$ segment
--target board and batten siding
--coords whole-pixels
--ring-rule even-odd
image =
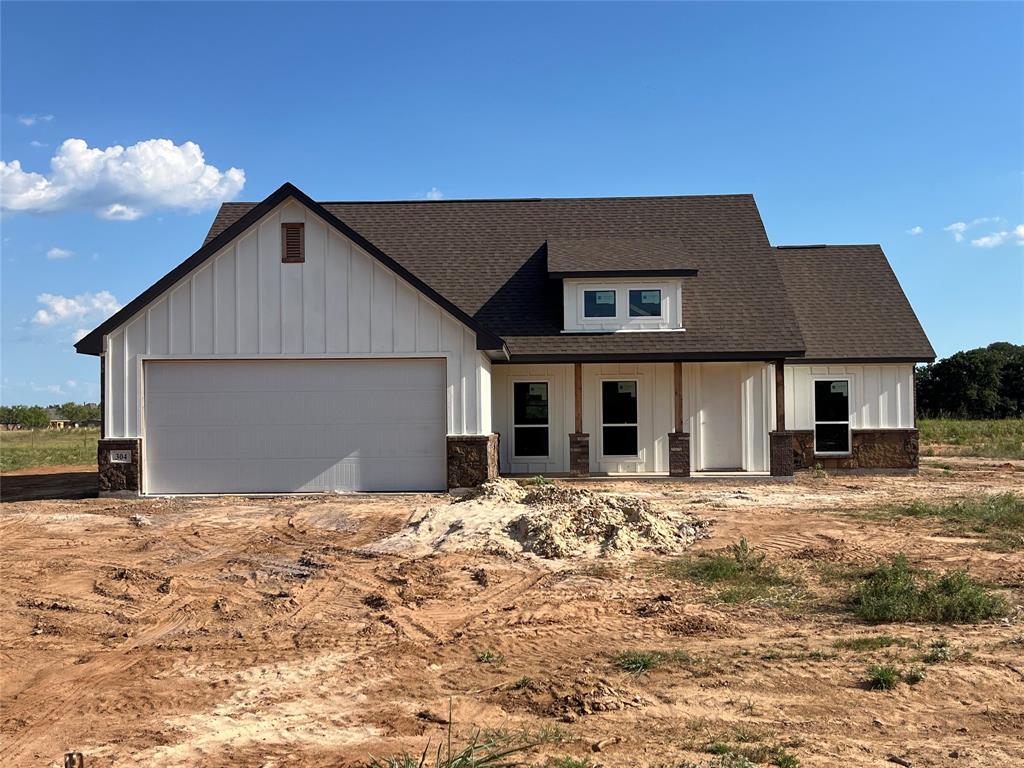
[[[914,366],[909,364],[843,365],[786,365],[785,369],[786,425],[788,429],[809,430],[814,429],[813,380],[821,378],[846,378],[850,379],[851,429],[907,429],[915,427]]]
[[[447,431],[454,436],[491,433],[490,362],[476,347],[476,334],[304,207],[290,201],[278,207],[105,338],[106,380],[105,411],[106,437],[137,437],[142,435],[141,361],[146,357],[192,359],[243,359],[313,357],[445,357],[447,372]],[[281,226],[283,222],[305,222],[305,263],[281,263]]]

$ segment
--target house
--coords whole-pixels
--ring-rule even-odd
[[[52,407],[47,407],[46,412],[48,420],[48,429],[63,429],[73,427],[72,422],[62,414],[58,408]]]
[[[319,203],[287,183],[260,203],[224,203],[201,248],[75,345],[80,353],[100,356],[104,422],[99,451],[100,484],[103,492],[171,493],[434,490],[476,484],[497,474],[703,476],[724,473],[787,478],[800,465],[855,470],[914,470],[919,460],[914,411],[914,363],[934,360],[934,352],[878,245],[772,247],[751,195],[614,198]]]

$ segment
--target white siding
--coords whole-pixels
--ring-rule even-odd
[[[549,474],[564,473],[568,471],[569,457],[568,435],[574,431],[574,373],[572,364],[539,365],[513,365],[504,364],[494,366],[492,388],[494,431],[500,435],[499,447],[501,472],[505,473],[526,474]],[[549,385],[549,433],[550,455],[547,461],[529,460],[513,461],[512,452],[512,391],[514,381],[546,381]]]
[[[448,434],[487,434],[490,430],[490,361],[476,349],[475,333],[418,292],[302,206],[292,202],[285,203],[168,290],[165,294],[106,337],[107,360],[106,423],[109,437],[141,436],[139,356],[154,355],[187,358],[264,358],[284,355],[382,357],[433,353],[446,358]],[[306,259],[301,265],[280,263],[280,222],[305,221]]]
[[[851,385],[851,429],[914,428],[914,368],[912,364],[880,364],[873,365],[786,365],[785,370],[786,424],[788,429],[813,430],[813,389],[812,382],[815,378],[832,376],[849,378]]]

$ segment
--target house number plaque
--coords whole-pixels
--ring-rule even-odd
[[[131,450],[112,450],[109,454],[110,463],[131,463]]]

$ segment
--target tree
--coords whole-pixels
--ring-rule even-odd
[[[1019,417],[1024,415],[1024,346],[1003,342],[997,342],[986,347],[962,351],[919,369],[917,393],[918,413],[922,416],[948,416],[962,418],[996,418]]]

